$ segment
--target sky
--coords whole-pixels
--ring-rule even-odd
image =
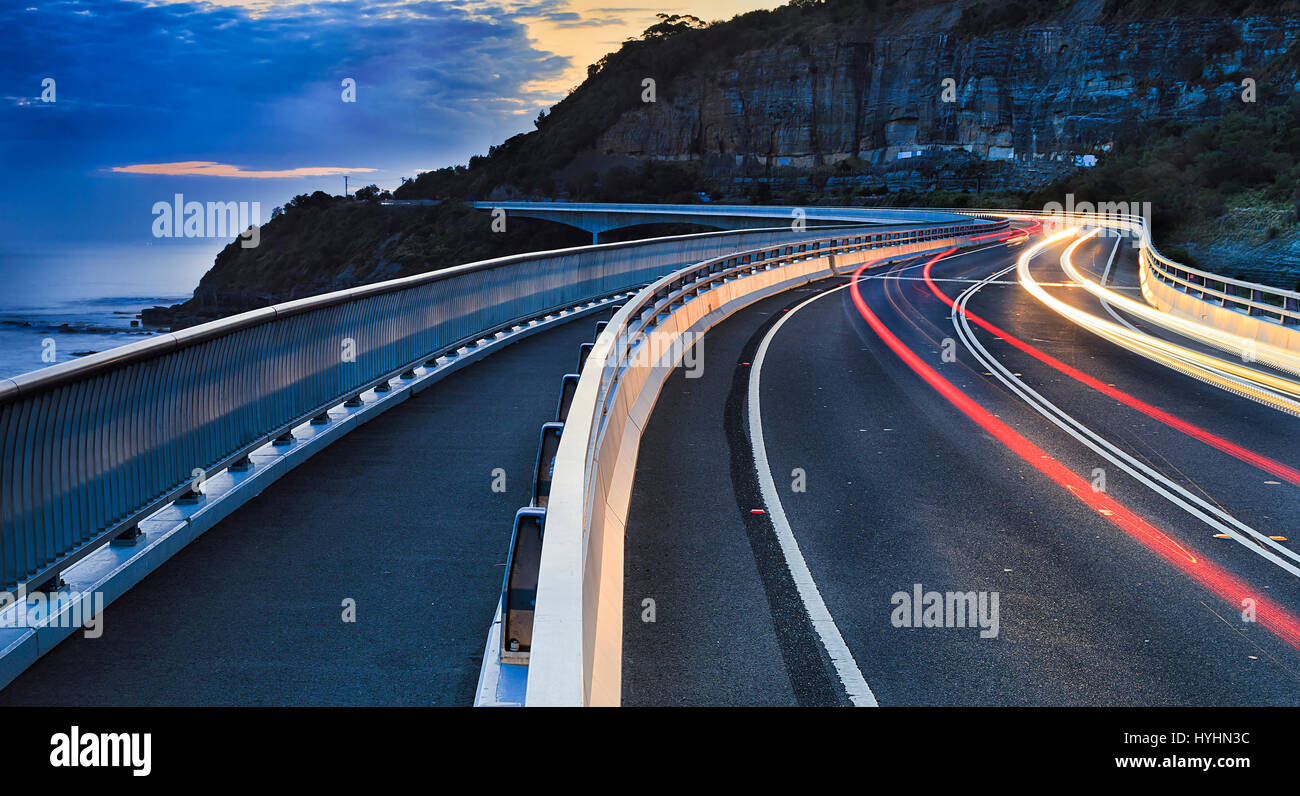
[[[655,12],[692,13],[709,21],[780,4],[771,0],[728,0],[610,5],[610,0],[218,0],[207,2],[164,0],[7,0],[0,4],[0,26],[8,40],[0,59],[0,163],[7,186],[0,227],[0,277],[33,291],[63,271],[41,271],[42,263],[75,261],[88,246],[126,252],[112,269],[129,269],[138,258],[141,273],[183,261],[176,284],[193,283],[228,239],[156,237],[157,202],[236,202],[259,203],[261,221],[293,195],[320,189],[333,193],[371,183],[390,188],[421,171],[461,162],[518,132],[530,130],[539,110],[553,104],[585,76],[586,66],[653,23]],[[345,80],[355,81],[354,102],[345,101]]]

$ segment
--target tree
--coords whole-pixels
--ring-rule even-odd
[[[707,27],[707,23],[697,17],[687,14],[682,15],[658,13],[656,15],[660,21],[646,29],[641,38],[647,41],[665,39],[680,33],[691,30],[701,30]]]

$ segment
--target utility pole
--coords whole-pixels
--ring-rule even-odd
[[[348,196],[348,175],[345,175],[345,200]]]

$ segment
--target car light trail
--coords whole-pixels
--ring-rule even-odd
[[[956,299],[952,319],[954,329],[972,355],[1015,395],[1050,422],[1088,448],[1182,510],[1293,575],[1300,578],[1300,555],[1278,544],[1267,535],[1240,521],[1217,504],[1204,499],[1141,460],[1131,455],[1085,425],[1022,381],[1019,374],[1013,373],[978,341],[967,315],[967,303],[1000,272],[970,286]]]
[[[1231,442],[1099,380],[1055,358],[1009,333],[967,309],[963,309],[965,316],[979,326],[1005,342],[1060,372],[1091,388],[1164,424],[1253,466],[1300,487],[1300,471]],[[952,309],[955,304],[931,278],[932,267],[938,258],[933,258],[925,264],[921,274],[933,294]]]
[[[1252,358],[1293,374],[1300,375],[1300,357],[1284,349],[1221,330],[1210,324],[1202,323],[1166,312],[1105,287],[1081,274],[1072,262],[1072,255],[1079,246],[1102,231],[1109,223],[1087,233],[1063,252],[1060,263],[1067,277],[1099,299],[1158,326],[1225,351]]]
[[[1017,265],[1018,278],[1022,287],[1042,303],[1069,320],[1101,337],[1159,363],[1216,386],[1300,417],[1300,384],[1247,368],[1125,327],[1075,307],[1051,295],[1034,279],[1029,270],[1029,262],[1047,245],[1075,236],[1079,228],[1070,228],[1055,234],[1022,254]]]
[[[1300,623],[1284,609],[1258,594],[1237,578],[1179,543],[1106,494],[1093,491],[1091,484],[989,412],[932,368],[890,331],[868,306],[860,291],[861,277],[867,263],[855,269],[849,293],[857,311],[880,338],[915,373],[984,430],[1033,467],[1105,519],[1217,594],[1239,607],[1248,599],[1254,601],[1257,620],[1293,648],[1300,650]],[[1036,245],[1026,255],[1035,253],[1050,244],[1074,234],[1072,229],[1052,236]],[[956,250],[951,248],[932,259],[938,259]]]

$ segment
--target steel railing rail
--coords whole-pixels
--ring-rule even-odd
[[[43,587],[61,571],[115,537],[130,535],[139,521],[189,490],[197,474],[216,472],[311,419],[328,422],[327,410],[444,352],[452,352],[516,321],[644,284],[683,265],[734,250],[810,237],[811,231],[786,227],[686,235],[501,257],[280,304],[163,335],[0,382],[0,590]],[[872,228],[877,236],[900,235],[908,226]]]
[[[1242,311],[1251,316],[1265,317],[1289,326],[1300,326],[1300,293],[1224,276],[1177,263],[1159,252],[1149,241],[1140,251],[1141,264],[1152,275],[1164,283],[1209,303],[1233,310]]]

